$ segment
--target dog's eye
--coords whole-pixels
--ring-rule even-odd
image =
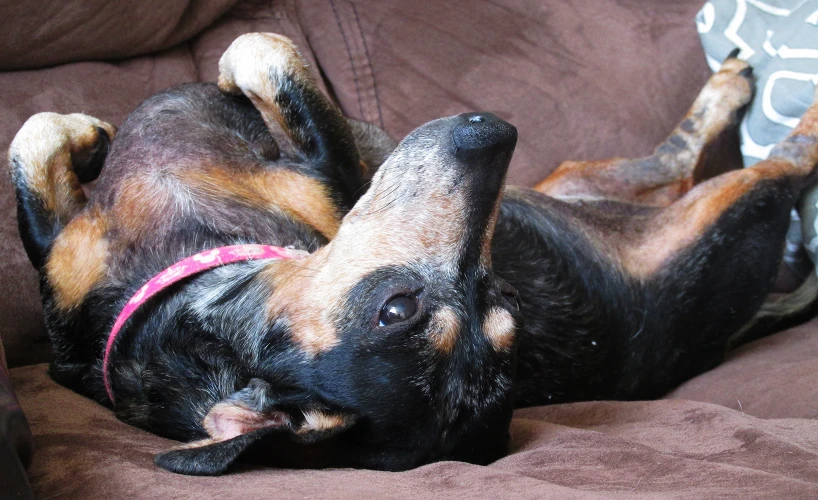
[[[379,326],[387,326],[406,321],[416,314],[418,307],[417,301],[415,297],[404,295],[398,295],[389,299],[382,309],[379,318]]]

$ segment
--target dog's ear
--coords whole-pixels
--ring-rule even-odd
[[[397,146],[397,142],[383,130],[377,126],[370,123],[347,118],[358,151],[362,169],[362,175],[365,181],[369,181],[380,166],[394,150]]]
[[[297,443],[309,444],[326,439],[351,427],[355,421],[354,416],[331,410],[311,402],[298,404],[294,401],[279,401],[271,394],[270,385],[259,379],[252,379],[248,386],[213,406],[204,418],[203,425],[210,437],[186,444],[176,449],[157,455],[154,461],[157,465],[172,472],[191,475],[218,475],[223,473],[243,452],[260,439],[274,433],[284,434]]]
[[[157,455],[154,460],[155,464],[171,472],[189,475],[202,475],[211,476],[223,474],[231,464],[251,445],[264,436],[276,431],[273,427],[241,435],[225,441],[215,442],[209,439],[192,443]]]

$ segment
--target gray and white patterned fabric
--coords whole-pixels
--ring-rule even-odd
[[[746,168],[766,158],[774,145],[786,136],[812,102],[815,86],[818,82],[818,0],[711,0],[706,3],[698,14],[696,21],[708,64],[716,72],[724,58],[735,48],[740,48],[739,57],[752,65],[757,81],[756,94],[741,124],[741,148]],[[793,211],[785,259],[794,268],[802,268],[810,264],[799,250],[803,244],[813,262],[818,262],[818,229],[816,225],[818,189],[813,189],[802,198],[798,212]]]

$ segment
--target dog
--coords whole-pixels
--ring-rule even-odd
[[[753,92],[752,69],[732,54],[708,82],[679,126],[650,158],[565,163],[534,189],[503,187],[518,133],[513,126],[489,113],[467,113],[423,124],[398,144],[377,127],[345,118],[318,89],[292,42],[280,35],[256,33],[239,37],[220,59],[218,84],[186,84],[158,93],[139,106],[119,129],[87,115],[38,114],[26,121],[9,148],[10,169],[17,196],[20,235],[30,260],[39,271],[46,322],[56,355],[49,374],[59,383],[111,408],[122,421],[188,444],[156,456],[158,466],[184,474],[220,475],[243,453],[282,466],[344,466],[399,471],[442,459],[486,464],[506,454],[513,407],[585,400],[657,398],[683,381],[720,363],[728,344],[757,317],[777,274],[791,211],[802,188],[812,181],[818,154],[818,107],[814,106],[765,162],[696,184],[693,179],[719,136],[734,128]],[[238,245],[245,250],[273,244],[276,258],[239,260],[188,276],[177,273],[180,262],[201,264]],[[95,188],[87,197],[81,185],[96,179]],[[172,284],[145,293],[156,279]]]

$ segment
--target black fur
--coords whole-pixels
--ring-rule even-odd
[[[750,320],[770,290],[781,258],[783,240],[794,196],[788,180],[764,184],[721,216],[717,224],[700,239],[696,246],[679,255],[646,283],[629,277],[607,257],[595,251],[571,218],[591,219],[611,210],[611,204],[576,206],[533,193],[522,196],[506,196],[493,243],[494,271],[520,291],[525,326],[520,337],[515,393],[517,406],[604,399],[632,400],[658,398],[682,382],[717,365],[723,359],[729,337]]]

